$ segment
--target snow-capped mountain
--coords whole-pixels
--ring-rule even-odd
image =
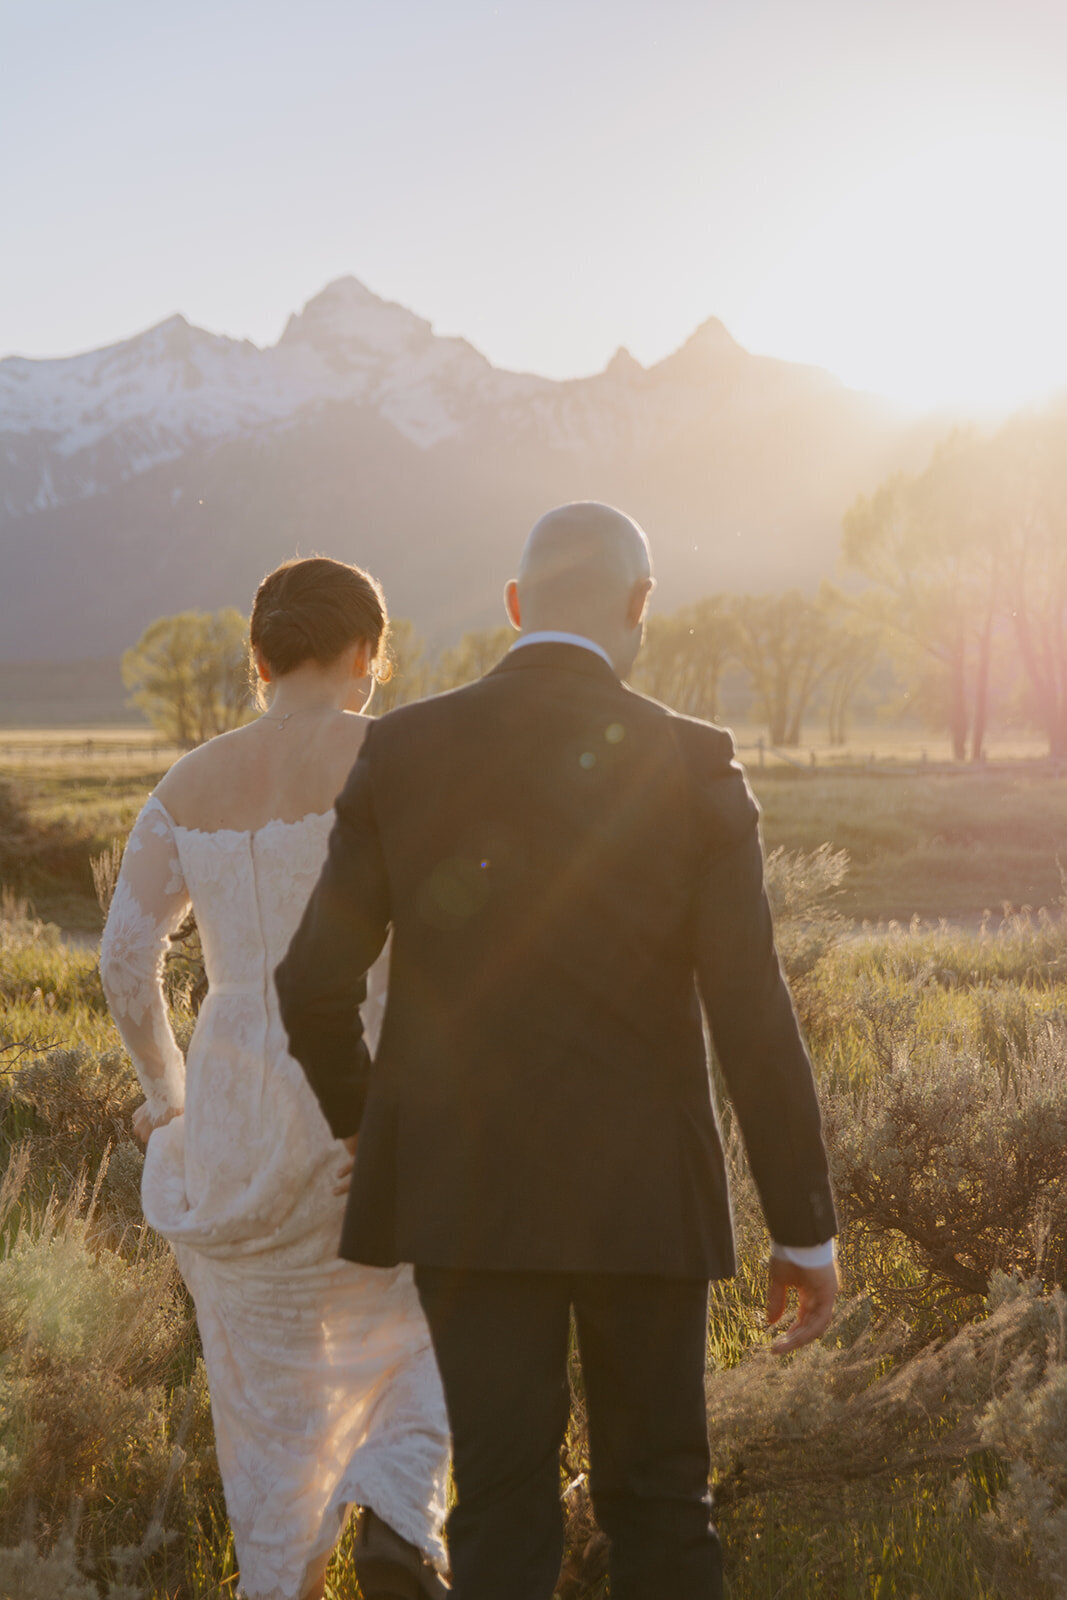
[[[647,370],[621,349],[600,375],[566,382],[499,370],[463,339],[438,337],[427,321],[345,277],[315,296],[271,348],[207,333],[177,316],[115,346],[60,360],[6,358],[0,369],[0,658],[106,654],[131,643],[155,615],[189,605],[247,604],[253,583],[270,562],[298,547],[326,549],[375,567],[394,593],[394,608],[440,636],[488,620],[517,539],[538,509],[577,494],[616,500],[646,520],[657,547],[664,600],[678,602],[694,591],[804,580],[832,565],[841,515],[856,493],[919,452],[928,435],[896,418],[882,402],[850,392],[825,373],[749,354],[712,318],[679,351]]]
[[[414,443],[425,448],[459,433],[468,414],[482,405],[522,399],[549,385],[543,380],[499,373],[464,340],[436,338],[429,323],[401,307],[382,301],[352,277],[336,281],[291,319],[278,345],[264,349],[193,327],[179,314],[118,345],[66,359],[34,361],[12,356],[0,362],[0,439],[8,470],[4,471],[3,509],[16,514],[102,491],[123,480],[200,445],[213,444],[289,424],[308,409],[330,402],[353,401],[369,405]],[[21,459],[20,443],[40,472],[35,484]]]

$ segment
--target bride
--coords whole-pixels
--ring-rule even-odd
[[[166,775],[142,810],[130,837],[101,945],[103,987],[147,1098],[134,1115],[135,1132],[148,1143],[141,1191],[146,1220],[171,1242],[195,1304],[210,1388],[218,1456],[240,1570],[241,1592],[252,1600],[320,1600],[326,1567],[350,1506],[364,1507],[354,1565],[365,1600],[445,1595],[441,1538],[448,1445],[445,1410],[427,1329],[408,1267],[383,1271],[342,1262],[337,1252],[354,1141],[335,1141],[301,1069],[288,1053],[271,975],[288,946],[324,860],[335,799],[355,759],[368,724],[361,714],[383,663],[387,617],[376,581],[353,566],[319,557],[286,563],[264,579],[255,597],[250,632],[256,669],[274,693],[259,719],[187,753]],[[192,903],[202,939],[209,987],[184,1063],[170,1027],[161,980],[166,945]],[[373,989],[364,1019],[372,1031],[377,1021]]]

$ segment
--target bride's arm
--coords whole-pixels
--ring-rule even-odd
[[[189,902],[171,822],[161,803],[153,798],[144,807],[131,832],[102,938],[100,958],[101,979],[111,1012],[127,1047],[146,1099],[134,1114],[134,1128],[141,1139],[184,1109],[184,1061],[171,1029],[162,984],[163,963],[170,936],[185,915]]]
[[[287,954],[275,973],[282,1019],[288,1035],[291,1054],[302,1065],[334,1136],[343,1139],[359,1132],[370,1060],[359,1010],[367,995],[366,975],[384,945],[391,917],[388,884],[371,798],[370,729],[338,802],[326,863]]]

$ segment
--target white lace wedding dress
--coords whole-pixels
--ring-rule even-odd
[[[345,1200],[332,1194],[346,1151],[332,1136],[300,1068],[287,1052],[272,975],[287,948],[324,860],[332,813],[270,823],[254,832],[204,832],[178,826],[154,796],[144,807],[131,834],[104,933],[100,965],[105,991],[154,1115],[184,1110],[150,1136],[141,1188],[146,1219],[170,1241],[195,1302],[210,1388],[218,1455],[244,1592],[255,1600],[297,1600],[312,1564],[337,1541],[348,1505],[369,1506],[441,1567],[448,1428],[440,1384],[410,1267],[387,1271],[356,1266],[336,1257]],[[170,1027],[161,982],[164,953],[191,900],[202,939],[209,989],[184,1063]],[[373,1041],[382,1000],[373,991],[364,1014]]]

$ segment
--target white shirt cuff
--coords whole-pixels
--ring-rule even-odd
[[[811,1247],[793,1247],[782,1245],[772,1241],[771,1248],[772,1256],[802,1268],[813,1269],[825,1267],[833,1264],[835,1257],[834,1239]]]

